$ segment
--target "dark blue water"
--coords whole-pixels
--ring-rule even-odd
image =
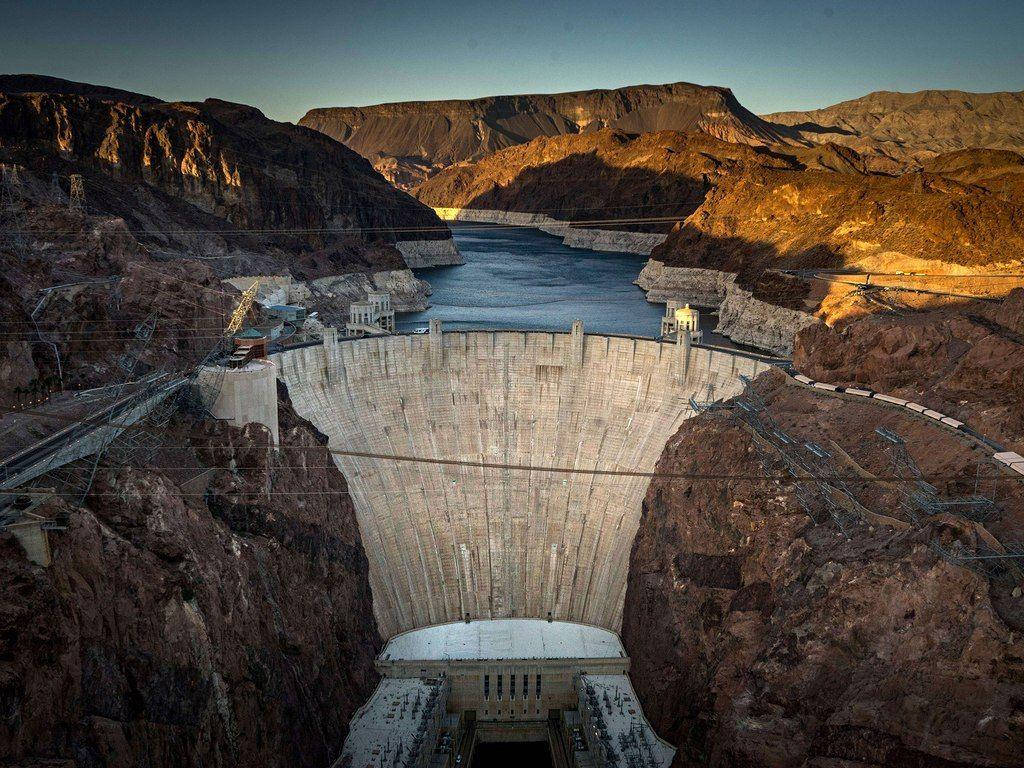
[[[447,329],[509,328],[568,331],[574,319],[581,319],[587,332],[623,334],[654,337],[659,334],[664,305],[647,303],[644,292],[633,284],[647,258],[631,254],[601,252],[565,247],[559,238],[533,229],[471,226],[453,227],[454,237],[466,263],[460,266],[416,270],[416,275],[432,285],[431,308],[423,312],[399,315],[397,324],[400,331],[426,326],[428,318],[440,318]],[[708,335],[716,320],[704,312],[700,321],[705,330],[705,341],[718,344],[722,339]]]

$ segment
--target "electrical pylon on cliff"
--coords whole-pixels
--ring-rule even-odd
[[[256,297],[259,285],[258,277],[249,288],[244,291],[238,306],[235,309],[225,330],[225,336],[228,337],[232,336],[240,330],[246,316],[251,308]]]
[[[85,195],[83,177],[79,174],[70,174],[70,181],[69,210],[74,211],[82,211],[84,206]]]
[[[21,260],[25,258],[25,242],[24,232],[26,228],[20,200],[24,194],[18,165],[0,164],[0,242],[6,241],[17,253]]]
[[[65,196],[61,187],[60,184],[59,174],[55,171],[51,172],[51,178],[50,193],[53,200],[58,203],[63,203],[65,200]]]

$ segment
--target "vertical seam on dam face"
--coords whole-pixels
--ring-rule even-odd
[[[767,364],[747,357],[695,347],[685,353],[653,340],[543,332],[440,332],[426,336],[369,338],[283,352],[278,367],[296,411],[328,436],[333,449],[505,464],[652,472],[668,438],[690,414],[689,397],[705,400],[710,383],[717,399],[741,392],[740,374],[756,376]],[[337,455],[334,459],[348,481],[370,567],[375,616],[384,635],[462,618],[551,617],[619,630],[629,557],[649,478],[413,463]]]

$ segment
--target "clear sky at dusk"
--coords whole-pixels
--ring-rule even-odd
[[[197,100],[211,96],[258,106],[274,119],[296,120],[310,107],[584,89],[681,80],[731,87],[743,105],[757,112],[819,107],[877,90],[943,88],[984,91],[1024,89],[1024,0],[815,2],[743,0],[633,3],[621,0],[562,3],[538,0],[462,2],[234,2],[94,0],[90,3],[0,2],[0,72],[45,74],[124,88],[168,99]]]

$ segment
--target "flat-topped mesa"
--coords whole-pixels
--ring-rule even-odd
[[[292,350],[274,356],[294,407],[328,436],[338,465],[349,481],[370,563],[375,615],[384,635],[462,618],[546,617],[583,622],[617,631],[620,623],[630,547],[639,519],[641,498],[666,440],[691,413],[690,401],[730,397],[742,389],[741,375],[753,376],[767,368],[767,363],[741,354],[635,338],[548,332],[446,332],[432,326],[430,334],[343,341],[326,332],[324,346]],[[417,460],[373,459],[358,453],[413,457]]]
[[[399,186],[410,187],[449,165],[486,156],[494,152],[542,136],[585,133],[609,127],[634,134],[662,130],[699,130],[723,140],[762,146],[790,143],[798,132],[768,123],[742,107],[729,89],[680,82],[661,85],[638,85],[614,89],[545,94],[497,96],[466,100],[391,103],[362,107],[330,107],[310,110],[298,123],[338,139],[372,161],[379,171]]]

